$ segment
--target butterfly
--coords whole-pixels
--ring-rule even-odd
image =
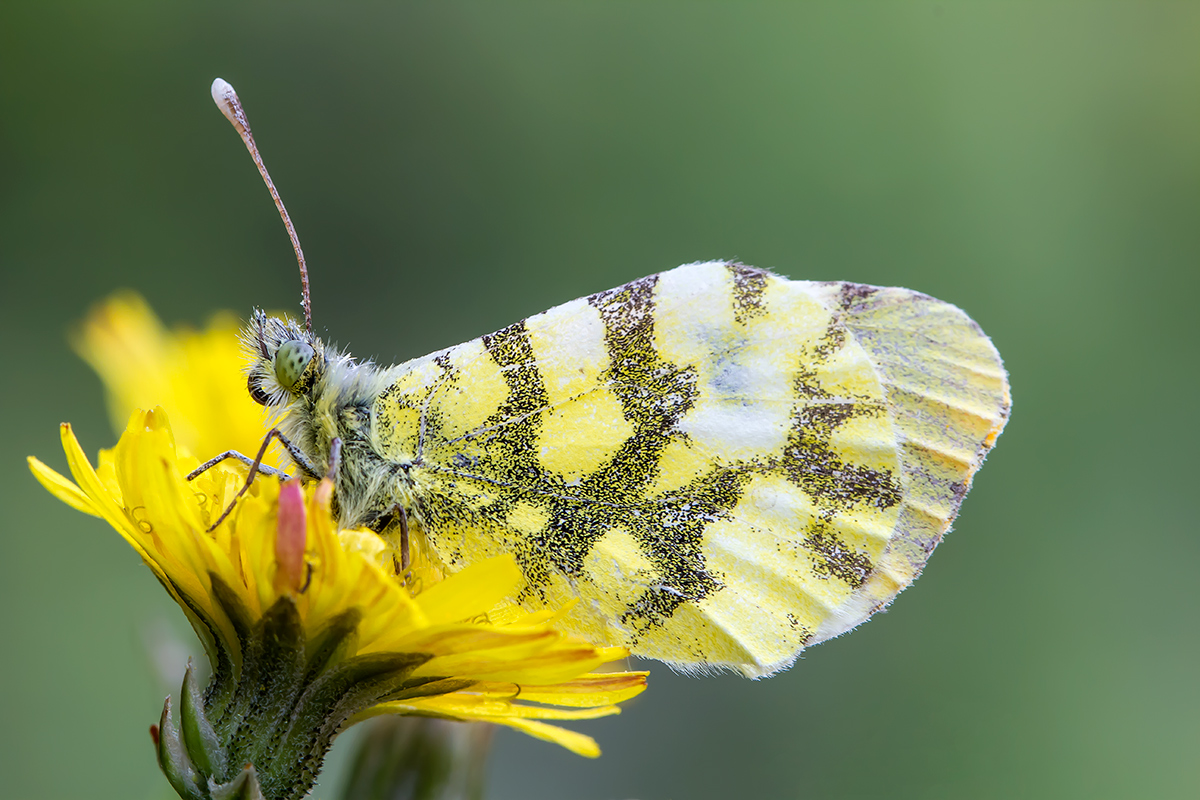
[[[396,549],[396,572],[404,572],[413,548],[450,573],[503,552],[514,555],[525,577],[515,601],[532,610],[569,607],[559,627],[599,644],[617,645],[689,673],[728,669],[758,678],[788,667],[804,648],[850,630],[882,608],[915,579],[955,517],[974,476],[1008,419],[1011,401],[1006,371],[988,336],[959,308],[915,291],[843,282],[796,282],[737,262],[692,263],[558,306],[486,336],[392,367],[354,359],[313,334],[304,260],[294,230],[262,164],[236,93],[218,78],[213,98],[243,136],[286,222],[302,268],[306,324],[256,311],[245,334],[252,360],[247,382],[251,396],[280,415],[275,434],[304,474],[333,479],[339,525],[372,528]]]

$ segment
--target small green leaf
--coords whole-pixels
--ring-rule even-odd
[[[265,800],[259,783],[256,771],[253,765],[247,764],[235,779],[225,784],[218,785],[211,781],[209,788],[212,800]]]
[[[169,696],[165,702],[159,725],[157,753],[159,765],[168,780],[179,796],[185,800],[207,800],[207,793],[204,787],[205,782],[199,775],[184,748],[178,731],[171,717],[171,701]]]
[[[227,765],[226,753],[213,728],[205,712],[200,691],[196,683],[191,662],[189,658],[181,691],[180,704],[182,736],[184,746],[192,762],[202,775],[221,778],[226,775]]]

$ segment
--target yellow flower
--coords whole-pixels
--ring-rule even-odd
[[[330,510],[333,484],[258,478],[226,519],[209,530],[246,480],[246,466],[226,460],[189,481],[184,477],[206,457],[231,448],[254,453],[266,430],[260,409],[245,396],[235,328],[221,316],[206,333],[167,334],[138,298],[122,295],[95,311],[77,345],[108,384],[112,413],[161,397],[183,413],[195,413],[179,448],[165,410],[134,411],[115,449],[101,451],[96,468],[88,462],[68,424],[62,425],[62,440],[73,482],[30,457],[31,471],[48,490],[71,507],[106,520],[134,548],[189,618],[213,664],[213,677],[201,700],[189,667],[181,697],[182,729],[175,729],[168,702],[157,737],[160,763],[181,797],[207,798],[243,785],[260,785],[266,797],[300,797],[307,791],[334,736],[349,725],[384,713],[500,723],[594,758],[600,752],[592,738],[544,722],[591,718],[619,713],[616,704],[644,690],[645,672],[591,672],[628,654],[619,648],[599,648],[556,632],[551,613],[530,614],[506,601],[522,578],[512,557],[499,557],[442,579],[417,550],[410,574],[400,578],[382,540],[370,530],[338,531]]]
[[[139,295],[122,291],[94,307],[71,342],[76,350],[100,376],[106,388],[108,405],[115,431],[121,431],[133,409],[163,407],[171,417],[178,446],[197,457],[208,458],[231,448],[253,456],[266,433],[267,410],[250,399],[246,386],[245,363],[237,318],[230,312],[215,313],[203,333],[183,326],[169,333]]]
[[[31,471],[50,492],[74,508],[105,519],[136,550],[187,615],[203,641],[215,669],[204,711],[218,731],[236,709],[249,681],[264,681],[261,633],[284,608],[295,617],[296,638],[310,664],[321,658],[320,674],[348,666],[375,665],[369,691],[351,681],[344,693],[366,692],[354,702],[339,700],[328,734],[299,731],[306,747],[325,747],[341,727],[386,712],[499,723],[560,744],[585,756],[600,754],[591,738],[539,721],[592,718],[619,712],[615,704],[643,690],[646,673],[590,673],[594,668],[627,655],[618,648],[598,648],[555,632],[546,614],[525,614],[504,603],[521,579],[512,557],[500,557],[450,576],[414,596],[377,561],[384,544],[370,531],[337,532],[329,507],[332,491],[328,481],[305,487],[303,504],[284,500],[290,486],[273,479],[257,480],[232,514],[210,533],[207,529],[245,480],[245,468],[226,461],[189,483],[184,476],[199,463],[194,457],[178,455],[164,410],[135,413],[115,449],[101,452],[98,469],[89,464],[68,424],[62,427],[62,440],[74,483],[30,457]],[[290,568],[287,553],[299,543],[304,569]],[[263,762],[234,751],[229,763],[254,762],[262,778]],[[303,528],[295,528],[296,508]]]

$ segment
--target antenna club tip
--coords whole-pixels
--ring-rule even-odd
[[[239,105],[237,94],[231,84],[220,78],[216,78],[211,85],[211,96],[218,108],[227,119],[236,125],[235,113],[234,109]]]
[[[212,83],[210,91],[213,100],[223,115],[232,123],[253,159],[272,197],[290,238],[296,255],[302,278],[302,302],[305,313],[306,329],[311,334],[312,330],[310,298],[306,265],[299,241],[282,201],[272,182],[259,154],[252,135],[249,124],[236,92],[228,82],[218,77]]]

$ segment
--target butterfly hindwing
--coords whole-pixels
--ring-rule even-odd
[[[1007,416],[1007,387],[998,357],[987,338],[957,308],[907,290],[790,281],[743,265],[712,262],[682,267],[563,305],[488,336],[396,368],[392,385],[376,402],[377,451],[386,456],[413,460],[415,523],[440,561],[453,570],[500,552],[515,552],[527,579],[519,600],[532,609],[576,603],[564,621],[569,630],[689,669],[732,668],[760,676],[788,665],[803,647],[859,624],[912,580],[949,524],[972,476]]]

